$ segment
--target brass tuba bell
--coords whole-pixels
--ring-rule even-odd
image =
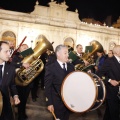
[[[89,66],[94,65],[94,57],[93,59],[94,55],[98,52],[96,51],[102,50],[103,52],[103,47],[99,42],[94,40],[95,41],[90,42],[90,44],[92,47],[92,52],[88,53],[85,53],[82,58],[84,60],[88,61],[90,64],[87,66],[85,66],[84,62],[83,64],[79,64],[75,65],[75,70],[79,70],[82,71],[89,67]]]
[[[33,51],[34,51],[34,53],[24,58],[22,62],[25,63],[29,63],[30,65],[31,66],[27,69],[26,69],[23,67],[22,67],[17,70],[17,74],[15,80],[16,84],[21,86],[25,86],[32,82],[36,77],[40,74],[44,67],[44,65],[41,59],[40,58],[41,55],[47,51],[47,49],[53,50],[52,44],[45,38],[47,37],[41,36],[39,39],[39,41]]]

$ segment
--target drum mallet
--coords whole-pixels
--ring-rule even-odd
[[[56,116],[54,112],[52,110],[52,115],[54,116],[55,120],[61,120],[58,118],[56,118]]]

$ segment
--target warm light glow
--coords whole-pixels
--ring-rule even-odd
[[[76,46],[77,44],[81,44],[83,47],[83,51],[85,51],[85,46],[89,46],[91,41],[95,40],[94,39],[87,35],[84,35],[80,36],[80,37],[76,42]]]
[[[27,36],[27,37],[24,42],[24,44],[26,44],[30,47],[34,48],[35,47],[35,43],[36,39],[38,36],[39,35],[41,34],[40,30],[27,28],[28,27],[22,27],[19,29],[19,33],[17,47],[19,45],[24,37]],[[32,41],[32,42],[31,43],[31,41]]]

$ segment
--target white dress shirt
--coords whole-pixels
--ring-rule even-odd
[[[120,63],[120,58],[114,55],[118,62]]]
[[[4,74],[4,72],[5,62],[4,62],[1,64],[0,65],[3,65],[2,70],[2,78]]]
[[[57,60],[63,70],[63,62],[62,62],[57,59]],[[67,71],[67,63],[65,63],[65,67]]]
[[[78,56],[81,57],[82,57],[82,52],[81,54],[77,53]]]

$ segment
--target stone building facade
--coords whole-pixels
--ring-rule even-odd
[[[31,13],[24,13],[11,11],[5,10],[0,9],[0,39],[3,40],[11,40],[15,42],[16,46],[18,46],[21,42],[24,37],[27,36],[27,37],[24,43],[27,43],[30,47],[34,48],[36,42],[42,34],[43,35],[51,42],[54,42],[53,47],[55,47],[59,44],[67,43],[74,47],[79,43],[83,45],[83,47],[88,46],[91,41],[96,40],[100,42],[103,46],[105,50],[107,50],[112,49],[114,45],[119,44],[120,44],[120,30],[115,28],[104,26],[97,25],[93,24],[89,24],[80,21],[78,15],[77,10],[74,12],[68,11],[66,10],[68,6],[67,7],[64,1],[62,4],[57,4],[53,1],[49,2],[49,7],[41,6],[36,3],[35,10]]]

